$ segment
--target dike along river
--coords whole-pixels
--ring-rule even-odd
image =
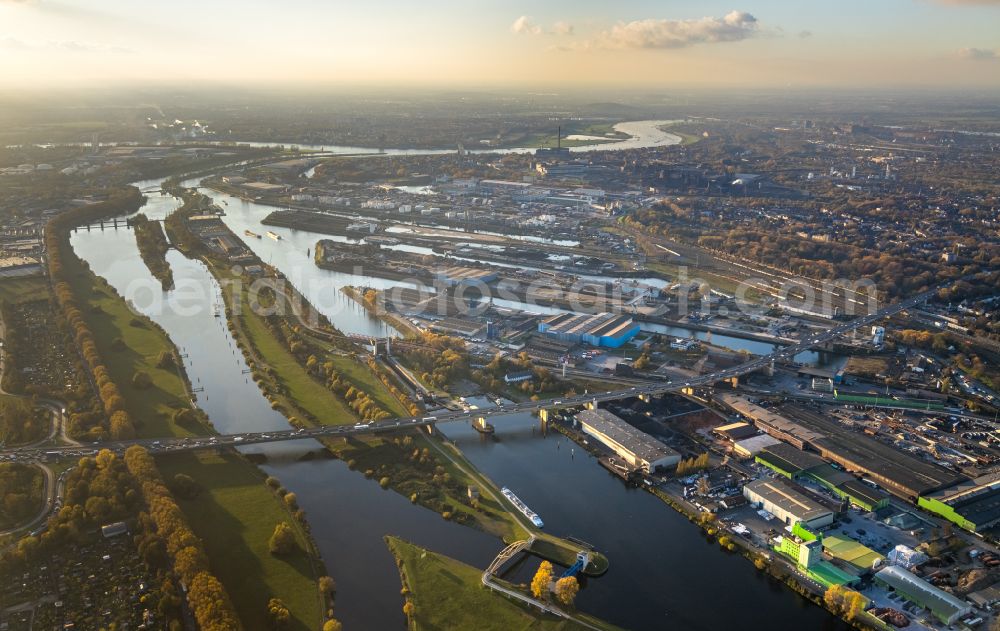
[[[710,630],[766,623],[768,628],[842,628],[841,624],[822,610],[762,576],[744,559],[723,553],[684,518],[646,492],[627,488],[560,435],[543,436],[537,420],[525,414],[496,419],[496,441],[484,441],[470,426],[454,424],[441,428],[497,484],[509,486],[544,518],[548,532],[580,537],[607,553],[612,567],[604,577],[590,580],[577,601],[581,609],[630,629],[660,628]],[[350,629],[402,628],[399,575],[381,537],[391,533],[478,567],[485,567],[503,545],[491,536],[446,521],[334,460],[298,461],[298,456],[317,445],[309,440],[248,448],[269,456],[264,469],[296,493],[305,511],[330,574],[338,581],[336,615]],[[139,257],[133,232],[127,229],[73,233],[72,244],[78,254],[124,296],[163,327],[185,357],[185,369],[199,393],[199,403],[220,433],[286,428],[286,419],[274,412],[246,374],[244,361],[222,318],[214,317],[220,290],[203,264],[171,251],[168,256],[178,289],[162,293]],[[327,305],[336,325],[349,332],[382,332],[379,324],[334,299]],[[154,194],[158,182],[138,182],[151,198],[142,212],[155,219],[178,207],[175,199]],[[345,274],[320,284],[315,290],[328,299],[339,294],[339,285],[360,280]],[[293,260],[309,264],[304,237]],[[272,262],[291,277],[291,271],[274,255]],[[533,561],[520,570],[530,575]]]

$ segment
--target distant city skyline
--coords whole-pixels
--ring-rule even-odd
[[[849,0],[836,3],[796,3],[773,0],[747,0],[737,3],[639,0],[611,3],[594,0],[538,2],[387,1],[354,3],[289,0],[282,3],[178,0],[168,3],[115,0],[90,3],[79,0],[0,0],[0,84],[13,86],[88,85],[121,82],[217,82],[224,83],[466,86],[537,85],[592,87],[934,87],[1000,88],[1000,0]]]

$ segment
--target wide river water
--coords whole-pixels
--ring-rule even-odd
[[[509,486],[545,519],[547,532],[580,537],[607,553],[612,565],[606,576],[588,581],[578,600],[580,609],[633,629],[672,628],[710,631],[741,626],[798,629],[843,628],[840,622],[780,585],[772,583],[741,558],[721,552],[716,544],[706,541],[696,527],[650,494],[626,487],[559,434],[544,435],[531,415],[495,418],[496,438],[486,441],[468,425],[457,423],[440,427],[486,475],[499,484]],[[391,533],[478,567],[485,567],[503,544],[490,535],[452,523],[365,478],[338,460],[298,460],[299,455],[317,445],[308,440],[246,448],[269,456],[264,470],[295,492],[309,519],[323,559],[338,585],[336,616],[350,629],[389,629],[403,624],[398,573],[381,537]],[[70,242],[92,269],[161,326],[183,353],[186,372],[200,392],[198,401],[220,433],[287,428],[287,420],[274,411],[245,373],[246,365],[222,318],[214,317],[220,289],[204,265],[172,250],[168,256],[178,288],[162,293],[140,258],[131,229],[74,232]],[[339,286],[358,283],[379,286],[379,280],[317,270],[306,253],[318,236],[289,230],[282,241],[246,238],[259,256],[298,281],[300,289],[345,332],[384,333],[385,327],[340,297]],[[225,220],[242,239],[244,228],[256,227],[270,209],[213,193],[227,211]],[[179,205],[174,198],[152,194],[143,212],[154,218],[165,216]],[[156,190],[159,182],[136,182],[141,189]]]

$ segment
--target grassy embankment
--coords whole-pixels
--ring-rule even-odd
[[[489,532],[508,542],[527,537],[527,533],[502,499],[496,486],[467,462],[458,450],[446,445],[443,449],[437,440],[419,432],[409,436],[409,442],[390,436],[371,436],[324,440],[328,449],[355,469],[379,480],[386,479],[389,487],[418,503],[451,519]],[[261,317],[250,308],[249,297],[245,288],[239,294],[239,315],[234,317],[233,292],[226,292],[227,313],[241,347],[250,350],[248,359],[258,367],[255,374],[272,400],[272,405],[287,415],[297,413],[295,422],[313,424],[344,424],[358,422],[356,415],[324,386],[314,380],[287,348],[273,336]],[[348,379],[387,409],[400,416],[406,416],[405,410],[366,366],[350,356],[337,353],[330,349],[330,353],[320,361],[332,360],[343,377]],[[553,549],[562,551],[551,559],[569,566],[577,552],[570,544],[542,534],[554,542]],[[464,492],[470,485],[480,489],[480,499],[474,507]],[[220,280],[231,280],[221,268],[209,262],[210,267]],[[412,459],[413,450],[428,451],[430,457]]]
[[[167,455],[157,458],[157,465],[168,482],[177,474],[189,474],[197,483],[201,490],[194,498],[178,498],[178,502],[190,522],[196,535],[203,540],[212,562],[212,569],[226,587],[246,629],[250,631],[268,631],[273,628],[265,615],[267,602],[271,596],[278,596],[293,614],[286,630],[316,629],[320,624],[325,607],[315,581],[322,572],[312,559],[309,539],[298,522],[264,483],[264,474],[234,453],[220,454],[200,452]],[[284,521],[294,528],[297,546],[293,553],[279,557],[269,553],[268,542],[275,525]]]
[[[71,290],[78,300],[85,319],[95,337],[98,350],[105,361],[112,381],[119,385],[139,437],[191,436],[205,432],[205,428],[197,424],[180,425],[173,419],[177,410],[190,409],[191,404],[185,379],[172,362],[162,367],[158,365],[160,354],[165,351],[176,355],[176,350],[162,329],[148,318],[132,311],[121,296],[104,280],[86,269],[70,275]],[[140,390],[132,385],[132,377],[138,372],[144,372],[151,377],[152,386]]]
[[[385,542],[398,562],[407,602],[414,604],[409,623],[410,630],[448,629],[511,630],[523,629],[554,630],[584,629],[588,627],[575,622],[541,614],[482,586],[481,581],[483,571],[445,556],[428,551],[390,535]],[[612,630],[618,627],[583,614],[576,614],[578,618],[597,628]]]
[[[410,443],[396,442],[395,437],[373,436],[353,438],[348,440],[332,439],[324,441],[329,450],[355,469],[379,479],[388,478],[388,485],[396,491],[437,512],[448,513],[450,519],[470,523],[507,541],[512,541],[527,536],[501,504],[487,497],[481,497],[478,509],[469,505],[461,492],[469,486],[485,486],[485,479],[476,479],[448,458],[436,458],[438,465],[411,460],[412,449],[433,451],[432,439],[420,433],[410,436]],[[245,290],[240,293],[240,314],[229,321],[234,323],[234,332],[242,348],[251,348],[250,360],[259,365],[254,377],[259,375],[265,388],[272,396],[273,406],[287,414],[299,411],[299,422],[306,418],[316,419],[314,423],[327,425],[356,423],[358,419],[351,409],[324,386],[313,379],[286,347],[273,336],[261,318],[249,308],[249,298]],[[331,352],[327,359],[335,362],[341,375],[369,394],[374,400],[399,416],[407,415],[401,405],[367,367],[352,357]],[[443,477],[434,470],[436,466],[442,466],[452,482],[443,482]],[[215,266],[211,266],[216,275],[223,273]],[[232,305],[228,305],[227,313],[233,314]],[[474,471],[470,464],[463,469]]]
[[[479,528],[509,542],[528,537],[526,529],[502,498],[497,487],[465,460],[460,451],[421,432],[405,436],[372,436],[323,440],[329,450],[357,470],[449,519]],[[202,258],[226,290],[222,292],[231,329],[254,371],[254,377],[274,407],[299,425],[323,425],[356,423],[359,419],[349,407],[309,373],[283,341],[277,339],[262,316],[254,311],[246,282],[233,285],[238,279],[226,265],[207,254]],[[407,416],[406,411],[368,367],[348,352],[336,348],[302,329],[299,333],[326,350],[319,362],[334,361],[339,373],[396,416]],[[572,565],[578,546],[537,531],[539,539],[548,543],[539,545],[541,553],[557,563]],[[201,249],[180,233],[183,229],[173,222],[169,229],[179,236],[173,240],[189,251]],[[588,573],[600,574],[607,569],[607,559],[598,554]],[[480,498],[475,504],[466,497],[466,489],[471,486],[480,488]],[[293,327],[299,324],[286,307],[286,324]],[[227,289],[234,286],[241,288],[236,292]]]
[[[314,597],[310,603],[301,599],[300,594],[316,595],[316,575],[309,572],[281,572],[270,569],[249,583],[227,567],[271,567],[275,562],[265,547],[276,522],[275,516],[285,510],[263,482],[254,464],[234,455],[221,458],[206,453],[183,460],[183,467],[170,473],[182,472],[203,483],[208,490],[225,489],[226,481],[243,480],[238,490],[220,491],[214,512],[195,502],[182,502],[185,514],[196,532],[204,538],[212,567],[238,605],[253,604],[249,609],[238,608],[247,628],[261,628],[259,620],[265,619],[266,602],[273,595],[288,604],[294,618],[309,621],[314,628],[322,616],[322,609]],[[126,407],[136,424],[139,436],[152,437],[202,435],[211,432],[208,427],[199,423],[180,425],[173,418],[176,410],[191,408],[186,379],[176,367],[161,368],[157,364],[160,353],[176,351],[164,331],[147,318],[134,314],[122,298],[104,281],[85,268],[72,275],[70,282],[114,382],[120,384]],[[130,384],[135,371],[144,371],[152,377],[152,387],[140,391]],[[227,531],[261,540],[254,545],[234,546],[234,536],[214,536],[222,532],[223,522]],[[211,491],[202,502],[206,504],[213,495]],[[281,520],[292,522],[285,514]]]
[[[346,402],[312,377],[289,349],[270,332],[263,318],[252,308],[248,289],[245,283],[241,283],[241,290],[236,297],[229,291],[223,291],[227,314],[233,333],[254,369],[254,376],[271,401],[274,408],[288,415],[299,415],[321,425],[353,424],[359,419]],[[357,388],[364,389],[380,404],[389,405],[391,410],[400,416],[405,414],[398,402],[368,370],[349,357],[331,351],[322,361],[333,361],[338,371]],[[226,283],[237,280],[232,273],[209,260],[208,266],[219,281]],[[240,304],[232,304],[236,298]]]
[[[658,127],[659,129],[666,132],[677,136],[681,138],[680,146],[688,146],[698,142],[705,137],[698,133],[683,122],[678,123],[672,123]],[[684,132],[678,127],[685,127]]]

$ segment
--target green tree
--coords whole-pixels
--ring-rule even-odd
[[[268,617],[274,629],[285,629],[292,615],[286,605],[279,598],[270,598],[267,608],[268,612]]]
[[[331,576],[321,576],[318,580],[318,588],[321,594],[325,596],[332,596],[336,591],[336,582]]]
[[[282,522],[277,524],[269,541],[269,549],[272,554],[282,555],[286,555],[292,552],[296,546],[296,542],[294,532],[291,526],[286,522]]]

